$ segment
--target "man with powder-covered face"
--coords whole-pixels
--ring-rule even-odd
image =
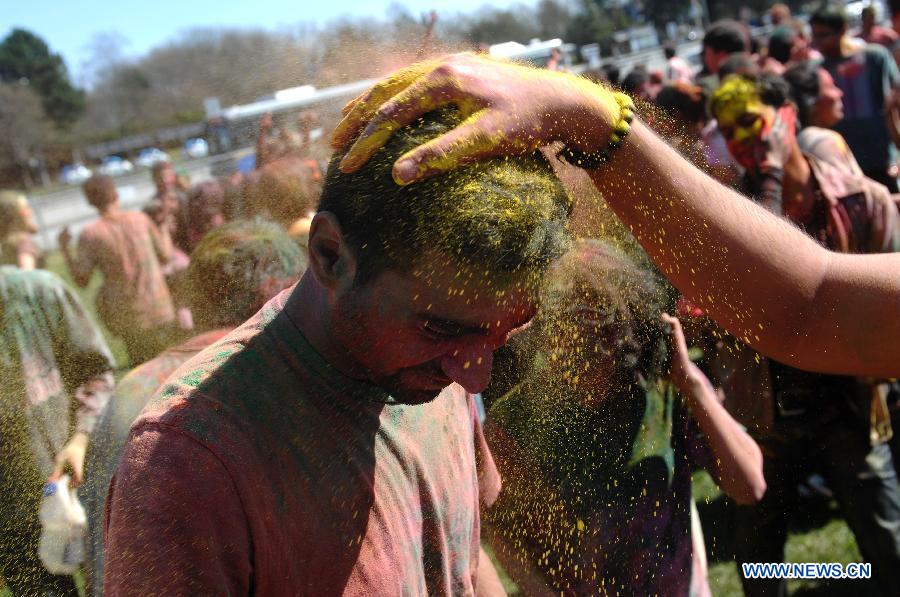
[[[343,174],[333,160],[309,237],[309,269],[295,288],[280,294],[247,323],[191,360],[172,376],[135,424],[109,493],[106,590],[112,594],[142,593],[269,595],[375,594],[472,594],[486,566],[479,547],[479,503],[495,498],[500,484],[478,422],[473,396],[488,384],[493,351],[535,314],[535,293],[549,264],[567,249],[565,226],[571,204],[541,156],[483,162],[414,187],[398,187],[391,177],[392,163],[405,151],[450,129],[459,119],[454,112],[438,112],[397,132],[375,159],[354,174]]]

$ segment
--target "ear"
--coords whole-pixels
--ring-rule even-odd
[[[320,284],[331,292],[340,294],[352,287],[357,271],[357,263],[356,258],[346,241],[339,223],[334,214],[330,212],[318,212],[310,224],[308,249],[309,253],[309,269]]]

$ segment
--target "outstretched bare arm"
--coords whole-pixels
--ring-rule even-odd
[[[818,371],[877,376],[900,375],[900,259],[900,255],[849,256],[828,252],[795,228],[697,170],[642,123],[635,121],[629,136],[610,161],[590,174],[612,207],[678,289],[731,332],[761,352],[787,364]],[[558,140],[583,152],[593,152],[606,142],[620,111],[609,90],[566,74],[538,70],[471,55],[458,55],[415,65],[390,76],[348,106],[347,115],[335,133],[335,147],[344,147],[356,139],[341,165],[346,172],[357,169],[398,129],[425,113],[448,104],[457,105],[466,119],[458,128],[400,157],[394,169],[395,180],[404,185],[488,156],[521,154]]]

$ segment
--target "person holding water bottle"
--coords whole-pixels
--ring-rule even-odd
[[[57,482],[70,474],[74,486],[82,481],[84,458],[89,436],[99,415],[105,407],[112,387],[113,358],[101,334],[74,293],[54,274],[41,270],[26,271],[14,266],[1,266],[0,271],[0,453],[0,572],[14,595],[78,595],[72,577],[52,574],[42,564],[38,555],[41,532],[39,511],[45,481]]]

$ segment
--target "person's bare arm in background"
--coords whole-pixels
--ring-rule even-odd
[[[272,160],[271,159],[269,148],[269,133],[273,125],[272,114],[267,112],[263,114],[260,120],[256,145],[256,152],[255,156],[256,162],[256,168],[260,168]]]
[[[672,362],[670,379],[679,391],[704,437],[705,443],[715,460],[706,467],[711,469],[717,483],[725,493],[739,504],[749,505],[760,501],[766,490],[766,483],[763,472],[763,455],[758,445],[735,419],[725,410],[708,378],[689,358],[687,345],[680,321],[676,318],[664,313],[663,320],[671,326]]]
[[[793,366],[827,372],[891,377],[900,371],[900,255],[840,255],[825,250],[800,231],[695,168],[636,119],[625,142],[609,161],[590,174],[614,211],[628,225],[654,261],[687,297],[700,306],[726,329],[766,355]],[[521,154],[558,140],[587,153],[604,146],[619,111],[609,91],[572,76],[532,69],[469,55],[458,55],[415,65],[388,78],[347,107],[347,116],[335,132],[334,146],[344,147],[363,131],[341,165],[348,172],[360,167],[395,129],[442,105],[456,104],[468,118],[459,128],[401,157],[393,169],[397,181],[406,184],[488,156]]]
[[[95,265],[92,259],[84,247],[80,245],[77,256],[73,255],[71,245],[72,238],[71,233],[68,227],[64,227],[58,236],[58,244],[65,263],[76,285],[81,288],[85,288],[90,281]]]

